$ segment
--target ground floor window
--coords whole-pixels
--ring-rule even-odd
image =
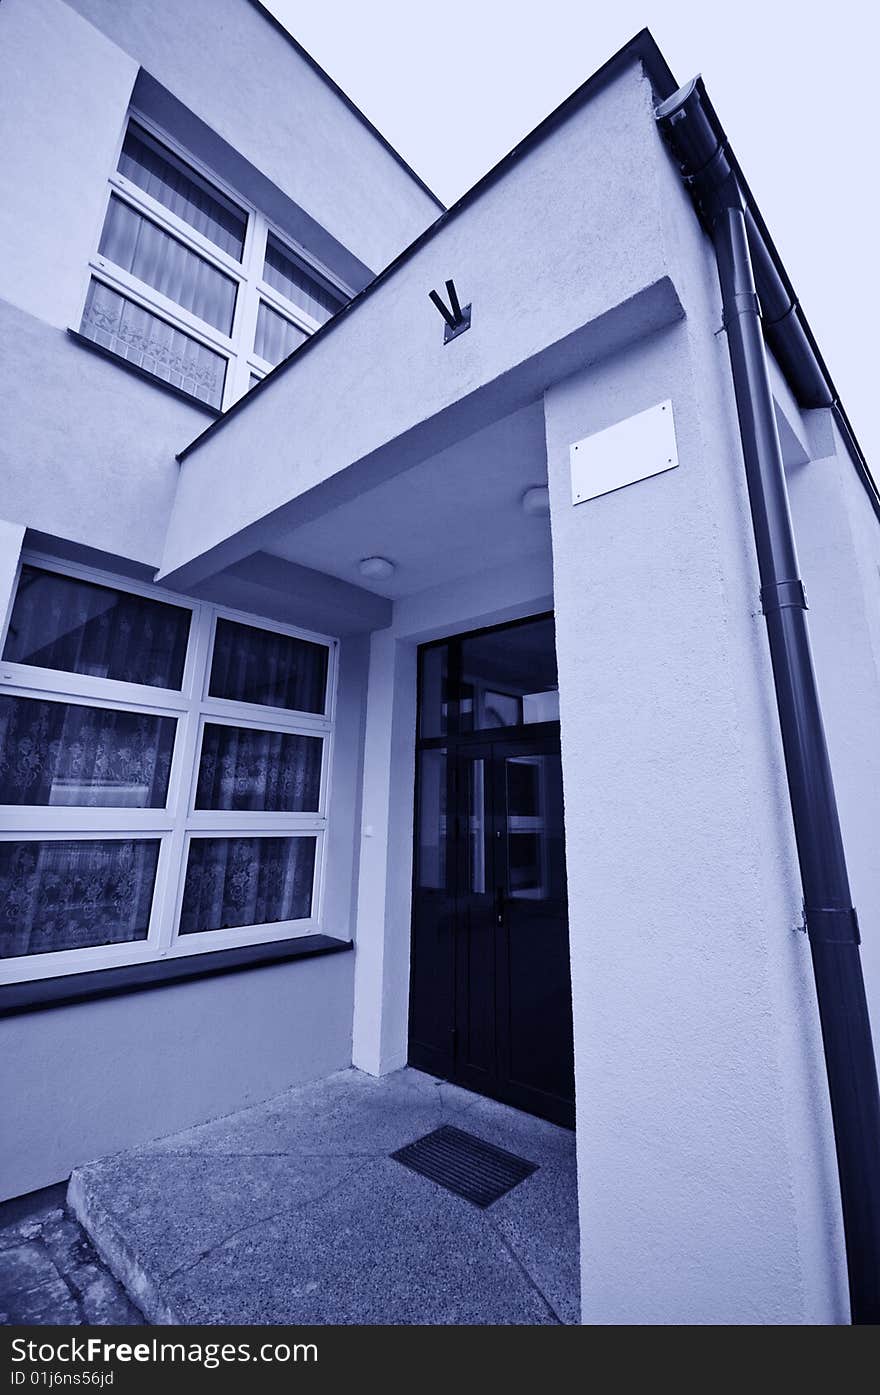
[[[3,642],[0,678],[0,981],[9,982],[312,934],[319,927],[336,671],[336,640],[178,597],[101,573],[28,554],[20,566]]]

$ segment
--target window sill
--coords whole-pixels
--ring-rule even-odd
[[[136,364],[131,362],[70,327],[67,327],[67,334],[75,343],[122,368],[141,379],[202,411],[215,420],[223,415],[222,410],[214,407],[173,384],[168,382]]]
[[[102,998],[119,996],[194,980],[292,961],[348,951],[353,948],[352,942],[317,934],[293,940],[279,941],[123,966],[0,986],[0,1018]]]

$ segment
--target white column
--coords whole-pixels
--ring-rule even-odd
[[[797,1323],[847,1320],[837,1186],[818,1019],[806,936],[800,932],[801,897],[757,576],[723,337],[690,320],[549,390],[546,397],[574,1006],[584,1321],[592,1323]],[[673,400],[679,467],[575,506],[571,499],[569,445],[668,398]]]
[[[362,835],[356,933],[353,1065],[377,1076],[399,1068],[406,1064],[409,976],[412,860],[412,831],[416,690],[416,647],[397,639],[391,630],[376,631],[371,640],[365,736]]]

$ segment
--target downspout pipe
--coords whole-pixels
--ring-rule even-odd
[[[716,256],[766,622],[810,942],[834,1130],[847,1258],[852,1323],[880,1323],[880,1096],[860,958],[858,922],[853,904],[808,632],[805,593],[800,576],[772,394],[749,233],[750,216],[738,168],[699,77],[658,106],[655,115],[712,240]]]

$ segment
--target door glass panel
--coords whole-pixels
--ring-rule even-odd
[[[534,754],[505,758],[506,782],[508,862],[508,895],[512,898],[535,900],[558,899],[564,895],[564,838],[560,762],[559,754]]]
[[[477,894],[486,894],[486,861],[485,780],[484,759],[478,758],[468,762],[468,843],[469,883],[471,892]]]
[[[447,767],[445,750],[433,749],[420,752],[419,758],[419,776],[418,845],[417,866],[418,886],[427,889],[445,890],[446,884]]]
[[[443,644],[420,649],[420,720],[419,733],[422,739],[447,735],[448,714],[447,710],[448,696],[448,645]]]
[[[543,619],[465,638],[462,642],[461,730],[465,732],[559,720],[554,627],[552,616]]]

